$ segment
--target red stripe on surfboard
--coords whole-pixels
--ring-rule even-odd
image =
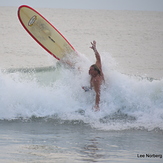
[[[55,29],[65,40],[76,53],[77,53],[75,49],[74,48],[64,36],[51,24],[48,20],[44,18],[41,14],[31,7],[26,5],[21,5],[18,9],[18,15],[19,21],[20,21],[22,25],[25,29],[36,42],[41,46],[49,53],[54,57],[59,60],[61,60],[56,56],[54,55],[56,54],[54,54],[50,51],[42,44],[38,41],[26,27],[22,21],[21,17],[20,16],[20,9],[24,7],[28,8],[32,10],[42,17],[45,21]]]

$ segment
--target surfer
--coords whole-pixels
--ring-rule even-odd
[[[93,49],[93,50],[95,54],[96,59],[96,63],[90,66],[89,73],[90,77],[91,75],[90,83],[90,87],[89,89],[92,89],[93,88],[96,94],[95,101],[95,106],[92,108],[96,111],[99,111],[100,95],[101,91],[100,93],[101,86],[104,81],[104,76],[102,70],[101,58],[99,53],[96,48],[96,41],[95,41],[91,42],[91,44],[92,46],[89,48]],[[88,88],[89,87],[81,87],[86,91],[88,91]]]

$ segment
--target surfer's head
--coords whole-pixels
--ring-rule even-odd
[[[96,64],[94,64],[90,66],[89,73],[91,76],[97,75],[97,74],[101,75],[101,71],[100,70]]]

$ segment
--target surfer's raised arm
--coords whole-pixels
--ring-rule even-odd
[[[91,42],[92,46],[89,48],[93,49],[93,50],[95,54],[96,59],[96,63],[97,67],[101,70],[102,67],[101,62],[101,58],[99,52],[97,50],[96,45],[96,41]]]

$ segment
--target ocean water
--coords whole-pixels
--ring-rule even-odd
[[[163,80],[155,80],[155,79],[124,75],[114,70],[106,71],[104,64],[104,69],[106,84],[102,90],[100,112],[95,112],[91,110],[94,102],[94,91],[84,92],[81,87],[88,84],[89,76],[84,70],[80,72],[76,70],[63,67],[53,68],[44,71],[18,72],[4,74],[0,73],[0,105],[1,111],[0,120],[1,150],[0,158],[2,162],[11,162],[11,160],[15,162],[109,162],[138,162],[162,162],[163,144],[162,140],[163,132]],[[159,155],[156,157],[147,157],[146,154],[153,155]],[[145,158],[139,158],[138,155],[145,155]]]
[[[114,12],[90,11],[84,14],[91,15],[96,13],[96,17],[99,21],[103,22],[106,17],[102,19],[101,15],[110,16],[110,19],[116,29],[111,26],[112,36],[129,32],[126,36],[122,34],[124,41],[118,39],[117,43],[119,46],[118,50],[113,50],[115,45],[109,50],[102,52],[100,48],[103,42],[101,35],[103,35],[105,42],[107,36],[93,26],[92,32],[85,24],[88,20],[92,21],[93,17],[86,17],[84,23],[78,27],[74,24],[64,29],[62,20],[57,20],[62,29],[65,34],[74,35],[69,39],[72,39],[78,50],[84,49],[86,40],[90,39],[91,42],[94,34],[99,40],[98,46],[102,57],[103,67],[106,82],[101,91],[101,98],[100,111],[96,112],[92,111],[95,96],[94,91],[84,92],[81,87],[89,85],[89,80],[88,69],[94,60],[93,56],[87,54],[88,51],[79,52],[80,56],[80,61],[75,57],[71,59],[76,62],[77,69],[72,69],[64,66],[57,62],[49,61],[51,59],[41,48],[25,35],[23,29],[10,36],[6,35],[7,31],[11,33],[11,27],[4,27],[10,19],[3,13],[1,29],[2,39],[1,50],[1,56],[0,87],[0,162],[9,163],[31,162],[36,163],[46,163],[59,162],[68,163],[72,162],[76,163],[89,162],[147,162],[162,162],[163,148],[163,90],[162,67],[162,50],[161,43],[163,40],[162,22],[157,21],[162,17],[162,13],[144,12],[131,12],[135,19],[131,24],[125,19],[128,12],[121,12],[121,19],[119,18],[120,12]],[[67,12],[71,17],[76,17],[71,10],[58,10],[56,11],[44,9],[41,10],[49,15],[54,12],[66,19]],[[150,27],[150,31],[146,31],[146,25],[143,26],[143,22],[149,22],[149,15],[156,24]],[[142,48],[137,42],[142,34],[147,40]],[[14,37],[28,38],[18,44],[12,44],[17,39]],[[115,43],[117,38],[110,38],[110,35],[107,42],[104,43],[104,47],[111,44],[111,39]],[[79,33],[83,33],[87,38],[85,39],[79,38]],[[139,49],[135,55],[128,54],[137,48]],[[126,21],[128,24],[126,29],[120,29]],[[19,22],[14,21],[12,25],[16,27],[20,25]],[[108,25],[100,25],[103,30],[107,29]],[[16,11],[10,8],[5,8],[4,11]],[[139,29],[138,22],[142,30],[135,30],[134,25]],[[146,47],[152,44],[152,52]],[[155,44],[149,40],[153,36]],[[79,15],[83,13],[72,10]],[[131,44],[131,40],[135,41],[135,45]],[[70,31],[72,27],[75,32]],[[45,55],[39,58],[36,53],[41,56]],[[155,50],[155,57],[152,55]],[[121,71],[122,66],[126,67]],[[115,23],[115,18],[119,21]],[[100,34],[95,35],[95,31]],[[123,54],[119,54],[122,49]],[[138,18],[139,14],[143,17]],[[153,32],[154,26],[157,27]],[[80,29],[83,24],[83,30]],[[123,61],[127,59],[127,63]],[[37,64],[40,60],[41,64]],[[52,18],[55,19],[53,14]],[[136,33],[140,34],[135,36]]]

